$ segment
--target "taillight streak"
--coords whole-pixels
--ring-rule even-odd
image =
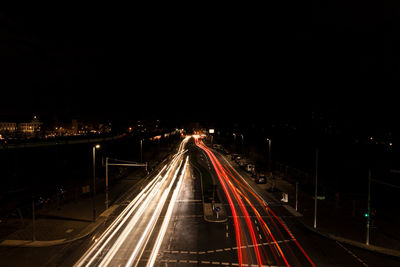
[[[259,266],[262,266],[262,261],[259,250],[257,240],[255,236],[254,229],[249,215],[241,198],[236,191],[235,187],[230,180],[221,164],[215,156],[209,149],[199,143],[198,146],[202,148],[208,155],[212,163],[226,195],[230,204],[234,218],[237,220],[237,213],[234,205],[228,190],[227,191],[226,185],[228,185],[233,195],[238,203],[241,210],[244,215],[245,221],[248,228],[251,239],[252,239],[254,251],[256,256],[257,262]],[[241,232],[235,229],[236,233],[237,239]],[[236,229],[240,225],[235,223],[235,227]],[[241,248],[240,244],[238,244],[238,248]],[[239,249],[237,250],[241,253]],[[241,258],[241,255],[238,256]]]
[[[274,217],[285,230],[290,236],[300,250],[312,266],[316,266],[314,263],[301,246],[293,235],[282,222],[279,218],[266,203],[263,199],[261,199],[258,195],[254,193],[252,189],[248,186],[244,186],[244,184],[248,184],[240,174],[232,167],[230,167],[237,175],[239,177],[242,179],[243,183],[237,182],[243,185],[243,189],[244,188],[254,196],[259,202],[260,203],[262,203],[262,206],[267,213],[271,213]]]

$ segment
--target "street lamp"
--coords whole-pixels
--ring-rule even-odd
[[[234,133],[232,134],[234,138],[233,141],[234,141],[233,144],[232,150],[235,150],[236,151],[235,147],[236,149],[236,133]]]
[[[92,156],[93,162],[92,166],[93,172],[93,184],[92,197],[93,215],[93,221],[97,220],[96,219],[96,208],[95,204],[96,186],[96,181],[95,176],[96,178],[95,167],[95,157],[96,149],[99,149],[101,145],[97,144],[92,148]]]
[[[270,138],[267,138],[266,141],[268,141],[268,168],[270,172],[271,170],[271,142],[272,142]]]
[[[108,178],[108,162],[109,158],[107,156],[106,158],[106,200],[105,202],[106,206],[106,210],[108,209],[109,205],[109,187],[108,183],[109,185]]]
[[[143,162],[142,157],[142,147],[143,139],[141,139],[140,142],[140,148],[141,160],[141,164]]]

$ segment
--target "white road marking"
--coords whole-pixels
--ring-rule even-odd
[[[351,251],[341,244],[340,242],[336,241],[337,244],[341,247],[352,256],[363,265],[367,267],[369,266],[356,255]]]

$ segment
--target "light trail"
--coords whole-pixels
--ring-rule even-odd
[[[209,157],[213,165],[224,191],[230,205],[233,216],[237,243],[238,248],[239,266],[242,266],[244,261],[248,261],[248,259],[243,259],[243,254],[244,246],[242,245],[241,228],[240,222],[238,219],[237,211],[232,199],[231,195],[227,187],[231,190],[236,201],[239,202],[239,206],[241,210],[245,217],[245,223],[249,229],[248,233],[249,233],[253,242],[253,247],[255,251],[256,256],[258,265],[260,266],[262,265],[256,239],[255,238],[254,230],[250,221],[249,216],[242,203],[240,197],[236,194],[235,190],[232,190],[232,185],[228,179],[225,172],[220,163],[216,158],[212,152],[205,146],[199,142],[196,144],[205,151]]]
[[[152,216],[140,238],[136,245],[136,246],[131,255],[126,265],[126,267],[127,267],[131,266],[133,262],[139,259],[140,257],[141,256],[137,257],[139,250],[142,249],[142,253],[143,252],[145,245],[142,244],[146,244],[150,236],[149,233],[151,233],[155,226],[155,223],[161,212],[161,210],[164,206],[166,200],[169,194],[174,183],[178,173],[180,169],[180,168],[181,167],[177,168],[172,180],[172,181],[169,185],[168,189],[163,192],[162,196],[157,205],[157,207]]]
[[[118,231],[130,217],[131,215],[142,202],[148,194],[147,192],[149,191],[151,192],[158,183],[161,178],[161,174],[167,166],[167,164],[160,172],[153,181],[150,182],[138,195],[123,211],[105,231],[100,237],[87,251],[75,265],[75,266],[79,267],[84,265],[89,266],[96,258],[99,254],[111,240]],[[102,245],[99,249],[100,243]],[[85,264],[86,260],[88,262]]]
[[[195,138],[196,145],[198,146],[205,151],[211,160],[212,163],[219,179],[222,187],[228,200],[233,216],[235,230],[237,247],[238,249],[238,256],[239,266],[243,265],[242,245],[241,241],[240,226],[236,209],[225,183],[223,181],[222,176],[219,169],[216,166],[216,164],[210,155],[210,151],[204,146],[202,145],[198,139],[199,138]]]
[[[186,172],[186,169],[189,157],[187,156],[183,171],[182,172],[178,183],[175,189],[172,197],[166,214],[160,231],[156,240],[156,242],[152,250],[147,266],[153,266],[160,248],[167,229],[174,207],[177,198]]]
[[[186,169],[187,161],[183,164],[184,155],[187,150],[184,149],[190,137],[186,137],[181,143],[176,154],[172,157],[170,162],[166,165],[161,170],[127,206],[102,234],[94,242],[74,266],[111,266],[122,265],[129,266],[138,264],[145,249],[148,245],[151,236],[157,235],[156,243],[152,246],[157,252],[162,242],[169,220],[174,206],[175,201],[167,201],[172,192],[172,199],[175,199],[181,185]],[[160,223],[160,216],[167,207],[167,214],[162,223],[162,227],[158,233],[154,233],[155,226]],[[156,252],[153,257],[155,262]]]
[[[239,183],[249,192],[257,199],[267,213],[271,213],[273,216],[285,230],[290,236],[294,241],[297,246],[308,261],[312,266],[315,266],[314,262],[311,259],[301,246],[293,235],[288,229],[285,224],[283,224],[281,220],[279,218],[272,210],[268,205],[257,193],[237,171],[231,166],[229,167],[236,173],[238,177],[240,177],[243,182],[247,184],[247,188],[243,183],[237,182]]]
[[[261,231],[273,246],[270,247],[273,258],[278,265],[290,266],[287,256],[290,255],[294,265],[300,265],[298,258],[299,253],[304,255],[303,261],[307,262],[312,266],[316,266],[300,245],[296,239],[286,226],[271,209],[267,203],[249,183],[227,162],[226,166],[222,165],[212,151],[205,146],[200,140],[196,140],[196,144],[207,154],[214,168],[231,208],[233,217],[238,248],[239,265],[254,264],[254,262],[245,262],[251,259],[243,258],[245,251],[241,251],[239,248],[244,247],[248,250],[252,249],[256,258],[258,266],[265,264],[264,259],[260,258],[260,254],[266,257],[267,264],[272,264],[268,258],[268,254],[258,251],[259,244],[255,236],[255,231],[253,223],[250,219],[250,212],[254,213],[257,219],[256,223],[261,227],[257,227],[257,230]],[[283,240],[287,239],[281,231],[281,228],[285,234],[290,236],[290,240],[294,241],[298,250],[297,255],[294,252],[289,244],[285,243],[289,255],[285,255],[285,252],[279,244],[280,243],[274,235],[272,229],[278,233],[278,237]],[[245,239],[241,234],[242,230],[246,230],[247,234],[250,235],[252,244],[241,244]],[[266,214],[272,214],[271,219],[272,225],[268,225],[259,212]],[[243,228],[241,222],[236,218],[238,210],[235,206],[238,206],[242,214],[241,219],[247,228]],[[260,204],[258,209],[254,206],[253,202]],[[233,204],[233,198],[237,204]],[[261,249],[267,249],[266,246]],[[247,205],[243,202],[243,198]]]

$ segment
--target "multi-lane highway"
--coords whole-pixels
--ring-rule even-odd
[[[176,151],[154,171],[154,175],[138,184],[133,190],[127,188],[127,193],[101,227],[85,238],[59,247],[45,248],[40,250],[19,248],[12,250],[13,255],[50,256],[41,266],[373,266],[377,264],[384,266],[396,266],[400,261],[347,246],[314,234],[303,227],[290,212],[254,183],[250,177],[221,154],[208,148],[198,136],[190,136],[183,139]],[[205,197],[203,184],[207,175],[217,186],[216,193],[225,213],[225,220],[206,221]],[[19,266],[17,263],[9,266]]]
[[[74,266],[190,266],[196,265],[207,266],[321,266],[333,264],[339,266],[369,266],[364,260],[341,245],[310,233],[297,224],[294,216],[283,209],[281,204],[268,198],[244,173],[237,169],[222,155],[208,148],[198,136],[184,138],[177,151],[159,172],[127,205],[102,233],[97,235]],[[216,222],[206,221],[203,206],[202,172],[197,171],[193,163],[209,173],[217,186],[219,195],[229,220]],[[372,256],[372,262],[379,261],[379,257]]]
[[[172,212],[186,172],[188,164],[188,158],[185,154],[185,147],[188,137],[181,144],[177,152],[169,163],[163,167],[163,168],[153,180],[147,184],[144,188],[126,207],[106,230],[102,235],[95,239],[93,243],[80,259],[76,262],[75,266],[136,266],[145,262],[147,266],[153,266],[156,260],[167,227],[168,227]],[[152,251],[146,254],[146,258],[143,258],[145,251]]]
[[[315,266],[314,262],[310,258],[285,224],[274,212],[268,205],[231,165],[226,162],[221,163],[214,153],[203,144],[202,141],[197,139],[196,143],[200,148],[206,152],[210,160],[217,175],[225,196],[228,201],[234,224],[239,266],[246,265],[254,265],[258,266],[267,265],[287,266],[291,265],[298,266]]]

